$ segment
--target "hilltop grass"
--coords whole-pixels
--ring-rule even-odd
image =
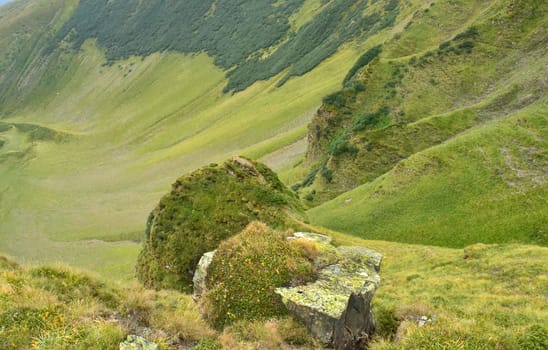
[[[546,179],[541,165],[546,156],[546,120],[543,115],[544,105],[538,105],[469,131],[445,143],[418,153],[401,162],[392,170],[373,181],[309,211],[308,215],[313,223],[366,238],[452,247],[462,247],[474,243],[528,242],[548,246],[546,219]]]

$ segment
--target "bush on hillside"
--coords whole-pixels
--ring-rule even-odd
[[[373,47],[363,54],[357,61],[347,74],[343,81],[343,86],[347,84],[354,76],[360,69],[372,62],[375,58],[379,56],[382,51],[382,45],[378,45]]]
[[[328,150],[331,155],[336,156],[340,156],[344,154],[349,154],[354,157],[358,152],[357,147],[352,144],[349,140],[349,135],[345,132],[341,132],[328,146]]]
[[[236,157],[220,166],[205,167],[179,179],[173,184],[171,192],[162,198],[149,220],[146,241],[138,259],[137,276],[147,287],[158,288],[166,288],[187,291],[192,289],[193,270],[204,253],[215,249],[221,241],[238,233],[252,221],[259,220],[277,228],[297,227],[299,225],[290,217],[304,215],[301,205],[296,196],[282,184],[274,172],[263,165],[243,158]]]
[[[264,319],[285,314],[286,310],[279,295],[274,292],[277,287],[302,284],[313,280],[315,275],[314,269],[307,255],[307,251],[301,244],[293,244],[287,240],[285,234],[271,229],[261,222],[252,222],[241,233],[221,243],[208,270],[207,281],[208,291],[204,297],[204,305],[207,316],[212,325],[219,328],[238,320]]]

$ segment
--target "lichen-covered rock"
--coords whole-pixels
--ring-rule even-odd
[[[298,239],[300,238],[305,239],[316,242],[322,244],[330,244],[332,240],[329,236],[316,233],[304,232],[295,232],[294,234],[293,232],[293,237],[289,237],[288,239]]]
[[[332,262],[320,270],[316,282],[307,285],[290,288],[278,288],[276,291],[281,297],[288,310],[297,318],[304,322],[313,334],[326,345],[332,346],[336,349],[361,349],[370,339],[375,329],[373,316],[371,310],[371,300],[380,282],[379,272],[382,255],[369,249],[361,247],[333,247],[328,240],[320,240],[310,237],[318,246],[318,260]]]
[[[119,350],[159,350],[158,345],[147,340],[139,336],[135,335],[128,335],[127,340],[119,344]]]
[[[193,298],[196,302],[207,290],[206,281],[207,273],[207,269],[211,263],[216,252],[216,250],[208,252],[203,255],[199,261],[195,273],[193,277]]]

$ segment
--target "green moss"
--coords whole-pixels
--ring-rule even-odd
[[[272,230],[262,223],[254,222],[238,235],[222,243],[219,247],[208,270],[207,283],[209,290],[205,297],[206,312],[211,323],[216,327],[222,327],[237,320],[243,320],[264,319],[285,314],[286,310],[280,298],[274,291],[278,287],[304,283],[313,279],[314,275],[314,270],[304,251],[297,246],[291,244],[283,233]]]
[[[147,286],[157,288],[169,288],[190,291],[192,286],[192,273],[201,256],[206,252],[215,249],[221,241],[239,232],[252,221],[259,220],[277,228],[296,227],[299,226],[289,215],[300,217],[304,215],[300,204],[295,195],[284,186],[273,172],[264,165],[242,158],[235,158],[218,167],[205,167],[179,179],[173,184],[171,192],[163,197],[153,213],[147,239],[138,260],[137,275]]]

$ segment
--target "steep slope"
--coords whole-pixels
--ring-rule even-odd
[[[397,1],[329,1],[312,0],[289,2],[238,2],[250,16],[243,19],[248,29],[278,28],[248,42],[244,32],[235,31],[229,41],[242,44],[225,47],[222,34],[241,17],[226,18],[227,27],[218,32],[208,30],[219,24],[220,15],[232,13],[226,2],[202,2],[211,5],[205,13],[186,8],[189,4],[176,1],[147,2],[133,1],[74,1],[18,0],[0,9],[1,62],[0,79],[0,117],[6,125],[26,124],[38,129],[66,135],[62,140],[34,139],[27,133],[11,127],[1,132],[0,195],[0,250],[27,261],[48,262],[60,260],[104,272],[112,276],[131,276],[147,214],[169,186],[174,176],[237,154],[272,160],[277,169],[290,165],[303,154],[306,126],[325,95],[335,91],[362,49],[393,35],[392,28],[402,24],[422,4],[421,0],[398,5]],[[188,16],[205,26],[200,45],[219,44],[211,46],[185,46],[188,34],[180,18]],[[105,265],[103,261],[117,260],[117,265]],[[166,28],[165,35],[150,28]],[[175,38],[175,29],[182,32]]]
[[[526,242],[547,246],[548,242],[546,214],[547,210],[546,199],[548,195],[546,170],[548,126],[545,112],[547,107],[546,102],[542,105],[536,105],[509,116],[472,130],[457,138],[415,154],[400,162],[390,171],[374,180],[309,211],[309,216],[314,223],[371,239],[384,239],[394,241],[455,247],[463,247],[474,242],[493,243]]]
[[[546,190],[546,66],[548,62],[546,23],[546,5],[537,1],[507,1],[479,2],[461,3],[438,2],[416,13],[403,32],[385,43],[366,52],[347,76],[344,89],[325,98],[309,129],[307,159],[310,174],[294,186],[311,205],[316,205],[363,184],[363,187],[311,212],[317,223],[369,237],[461,247],[474,242],[499,242],[516,241],[546,244],[545,204]]]

